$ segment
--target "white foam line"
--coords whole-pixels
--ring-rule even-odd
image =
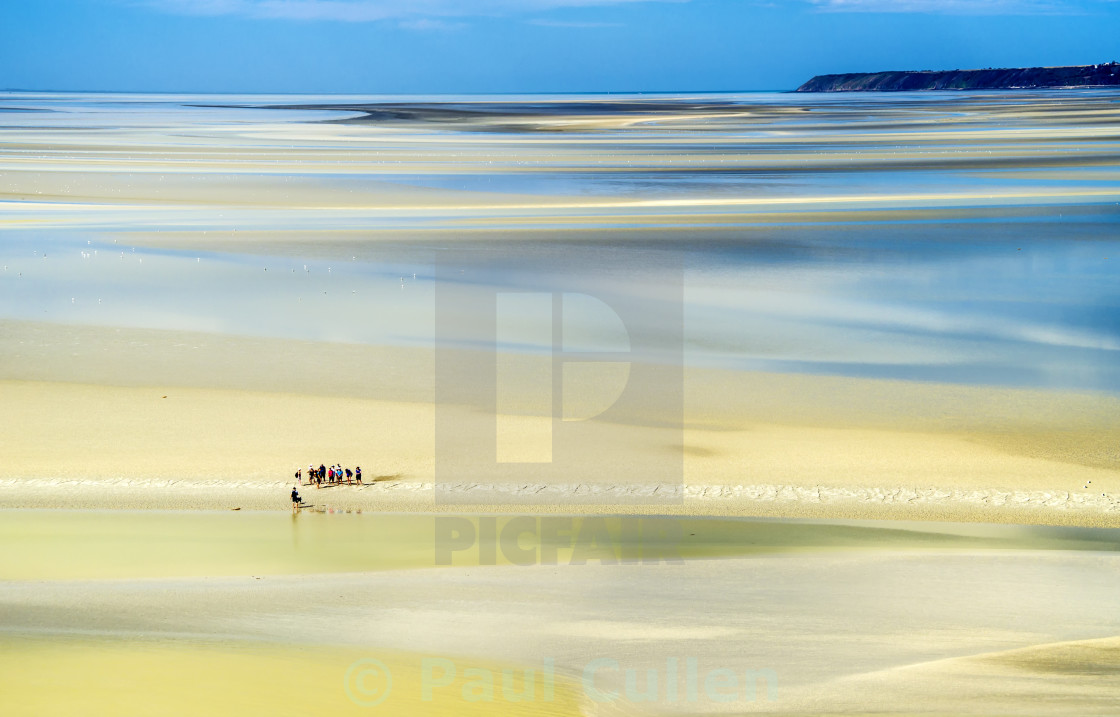
[[[660,500],[682,497],[686,502],[719,501],[814,504],[822,505],[859,503],[881,505],[937,506],[952,503],[994,507],[1031,507],[1120,512],[1120,496],[1060,490],[963,489],[898,487],[890,488],[861,486],[837,487],[770,484],[738,485],[698,485],[662,484],[615,485],[573,484],[506,484],[409,482],[393,481],[366,484],[362,486],[330,486],[333,490],[348,493],[409,493],[419,498],[435,494],[437,486],[441,495],[467,499],[476,496],[479,503],[487,503],[487,497],[524,498],[526,503],[549,503],[558,499],[578,497],[584,502],[656,497]],[[86,489],[125,488],[131,491],[151,491],[171,494],[244,491],[271,493],[290,489],[291,481],[244,481],[164,479],[136,479],[0,478],[0,491],[64,490],[78,493]],[[303,485],[303,491],[313,491],[313,486]]]

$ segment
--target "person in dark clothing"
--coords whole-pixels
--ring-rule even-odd
[[[353,473],[352,473],[351,469],[347,468],[345,470],[345,474],[348,485],[350,483],[353,477]]]
[[[291,494],[292,507],[293,513],[297,512],[300,506],[301,500],[296,487],[293,487]]]
[[[362,484],[362,479],[360,466],[355,468],[355,479],[358,484]]]

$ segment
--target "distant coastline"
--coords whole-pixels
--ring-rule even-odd
[[[1015,89],[1105,86],[1120,86],[1120,63],[1115,62],[1082,66],[1015,68],[933,71],[892,71],[817,75],[799,87],[796,92],[904,91],[939,90]]]

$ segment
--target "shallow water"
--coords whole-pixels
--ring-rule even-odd
[[[356,343],[404,345],[495,345],[486,327],[440,335],[436,297],[490,296],[495,292],[563,292],[641,304],[620,344],[646,360],[750,369],[1037,387],[1120,391],[1120,130],[1120,96],[1113,91],[815,96],[770,94],[637,97],[415,98],[2,94],[0,123],[0,319],[187,330]],[[586,337],[581,350],[620,345],[602,311],[567,314],[567,326]],[[527,327],[534,317],[515,311],[512,334],[496,346],[513,351],[549,352]],[[393,101],[421,108],[403,119],[370,120],[352,108]],[[456,113],[457,124],[430,118],[431,108]],[[300,106],[346,106],[345,110],[291,109]]]
[[[683,561],[612,561],[602,552],[582,563],[562,549],[554,562],[537,555],[531,564],[479,560],[485,541],[460,546],[453,565],[436,564],[432,552],[439,519],[481,526],[482,516],[377,515],[124,511],[4,511],[0,518],[0,612],[0,686],[11,714],[71,714],[82,709],[109,714],[239,714],[266,709],[279,714],[370,713],[374,681],[363,692],[352,671],[374,658],[393,673],[386,709],[395,714],[779,714],[1038,713],[1038,694],[1047,695],[1046,715],[1108,714],[1114,702],[1118,602],[1117,531],[954,524],[646,518],[607,518],[614,538],[643,521],[679,524]],[[520,685],[531,668],[538,687],[534,700],[507,697],[500,689],[502,670],[513,670]],[[703,683],[713,670],[729,670],[748,679],[729,701]],[[498,687],[490,699],[470,699],[468,669],[498,674]],[[456,680],[425,679],[424,659],[455,667]],[[509,553],[551,544],[525,533]],[[592,688],[618,697],[595,704],[585,678],[594,664]],[[544,669],[555,674],[554,692],[544,692]],[[498,531],[528,516],[502,516]],[[538,526],[563,516],[537,516]],[[630,688],[628,670],[641,676]]]
[[[1107,529],[890,521],[833,521],[601,516],[461,516],[457,515],[318,513],[306,510],[296,516],[277,512],[0,510],[0,542],[21,547],[0,555],[0,581],[133,579],[345,573],[454,566],[511,565],[530,557],[532,564],[592,564],[618,567],[680,563],[684,560],[798,552],[891,550],[895,551],[1058,550],[1113,552],[1120,550],[1120,530]]]

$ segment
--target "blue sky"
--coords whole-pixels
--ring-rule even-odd
[[[0,0],[0,88],[135,91],[420,93],[732,90],[790,90],[814,74],[829,72],[1077,64],[1120,60],[1120,0]]]

